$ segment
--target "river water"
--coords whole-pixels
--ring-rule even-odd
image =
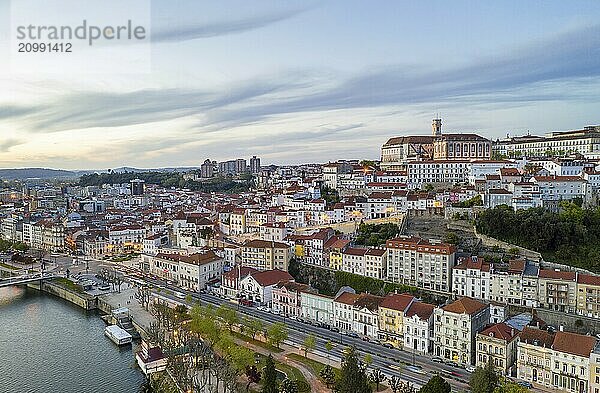
[[[0,288],[0,393],[15,393],[19,392],[38,393],[135,393],[144,380],[143,374],[134,366],[135,361],[131,346],[120,349],[103,335],[105,324],[95,313],[88,313],[74,305],[62,300],[31,289],[16,287]]]

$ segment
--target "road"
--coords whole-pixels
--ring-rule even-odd
[[[373,361],[370,368],[379,368],[388,378],[394,375],[419,386],[424,385],[435,372],[442,373],[456,373],[463,382],[456,379],[451,379],[448,375],[444,375],[455,391],[465,391],[468,387],[465,382],[469,380],[469,373],[465,370],[448,365],[434,362],[430,358],[419,355],[414,355],[414,364],[423,368],[415,371],[405,367],[413,364],[413,353],[389,348],[331,331],[327,329],[317,327],[267,312],[261,311],[254,308],[239,305],[239,313],[259,319],[268,325],[281,321],[287,325],[289,334],[285,343],[300,349],[305,339],[310,333],[316,337],[316,348],[313,352],[325,358],[329,356],[324,349],[327,341],[331,341],[335,346],[329,355],[332,360],[338,361],[344,356],[342,351],[348,346],[354,346],[362,359],[366,353],[371,355]],[[237,304],[225,299],[208,294],[200,294],[188,291],[169,284],[162,280],[158,280],[146,277],[145,281],[150,284],[163,286],[171,291],[188,294],[206,304],[217,306],[224,304],[236,308]],[[167,297],[176,302],[183,302],[180,298],[162,291],[160,296]],[[402,367],[401,369],[391,369],[390,364]]]

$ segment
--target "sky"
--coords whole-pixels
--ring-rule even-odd
[[[443,119],[443,132],[474,132],[489,138],[574,129],[600,124],[600,1],[388,1],[166,1],[149,2],[151,26],[150,52],[140,72],[86,73],[84,66],[79,72],[19,73],[6,66],[12,29],[9,0],[0,0],[0,56],[0,167],[43,167],[69,169],[104,169],[125,166],[148,168],[200,165],[205,159],[222,160],[260,156],[263,164],[291,164],[349,159],[379,159],[381,145],[392,136],[431,133],[431,120],[438,115]],[[65,9],[63,14],[77,19],[80,11]],[[113,53],[111,64],[119,67],[119,56]]]

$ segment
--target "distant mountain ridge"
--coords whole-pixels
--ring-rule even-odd
[[[0,169],[0,179],[11,180],[40,179],[64,179],[77,178],[85,174],[96,173],[105,173],[109,172],[109,169],[99,170],[68,170],[44,168],[8,168],[6,169]],[[199,167],[162,168],[148,169],[141,169],[130,167],[122,167],[113,169],[111,170],[116,173],[135,172],[184,172],[196,169]]]

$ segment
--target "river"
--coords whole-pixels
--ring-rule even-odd
[[[36,393],[135,393],[144,380],[143,374],[134,365],[135,361],[131,346],[120,349],[102,334],[106,324],[94,313],[89,313],[63,300],[29,289],[18,287],[0,288],[0,393],[22,392]]]

